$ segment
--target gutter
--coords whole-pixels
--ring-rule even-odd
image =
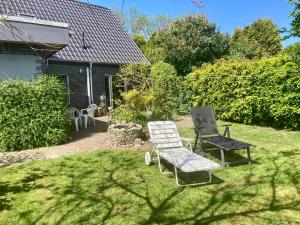
[[[58,27],[65,28],[69,28],[68,23],[60,22],[53,21],[47,20],[38,19],[34,17],[30,17],[14,16],[0,15],[0,20],[3,19],[7,21],[11,21],[25,23],[36,24],[48,26]]]

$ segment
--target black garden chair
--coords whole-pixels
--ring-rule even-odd
[[[225,166],[235,163],[245,161],[251,164],[250,148],[254,145],[240,141],[230,138],[230,124],[225,125],[224,133],[221,135],[218,130],[214,111],[211,106],[200,106],[191,109],[191,112],[195,130],[196,137],[194,145],[194,150],[195,150],[199,140],[200,147],[203,152],[205,152],[204,145],[205,142],[210,144],[220,149],[221,155],[222,165]],[[247,149],[247,160],[240,160],[232,162],[226,162],[224,152],[230,152],[238,150]]]

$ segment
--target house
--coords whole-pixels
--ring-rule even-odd
[[[65,82],[65,83],[70,90],[69,105],[79,108],[83,108],[92,103],[99,103],[101,95],[105,95],[108,99],[112,89],[112,75],[118,72],[120,65],[132,63],[148,63],[148,61],[135,43],[122,27],[110,9],[103,7],[72,0],[9,0],[0,2],[0,76],[5,78],[10,77],[18,77],[24,79],[32,79],[34,75],[42,72],[58,74]]]

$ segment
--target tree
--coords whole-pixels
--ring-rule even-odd
[[[282,48],[281,40],[279,31],[276,25],[269,19],[258,19],[252,24],[247,26],[242,29],[236,29],[231,39],[230,44],[230,52],[232,57],[237,58],[254,59],[258,59],[264,57],[274,56],[280,52]]]
[[[229,40],[228,36],[220,33],[217,29],[216,25],[208,22],[208,20],[203,16],[188,16],[179,19],[172,23],[170,26],[160,30],[151,36],[148,45],[153,46],[163,51],[165,55],[165,61],[174,66],[180,75],[185,75],[192,71],[192,67],[198,67],[205,63],[211,62],[227,54],[228,50],[228,44]]]
[[[287,37],[292,37],[292,36],[296,37],[300,37],[300,0],[289,0],[289,3],[294,5],[294,8],[291,14],[289,15],[293,17],[293,19],[291,23],[291,29],[287,32],[289,33]]]
[[[288,54],[286,55],[290,56],[290,58],[299,60],[300,58],[300,42],[293,44],[286,47],[283,51],[283,53]]]
[[[128,20],[130,29],[132,36],[143,34],[145,33],[145,28],[149,22],[148,19],[148,17],[136,8],[134,7],[132,7],[129,12]]]
[[[140,35],[136,35],[132,37],[134,38],[133,39],[140,49],[144,49],[143,48],[146,44],[147,42],[144,37],[145,36]]]
[[[153,17],[152,18],[147,16],[136,8],[132,7],[126,14],[123,10],[114,9],[113,12],[127,32],[133,37],[138,36],[144,36],[147,40],[152,34],[152,33],[170,25],[173,20],[172,18],[168,16],[163,14],[159,14]]]
[[[146,27],[145,28],[145,33],[147,38],[148,38],[155,32],[170,26],[172,24],[173,20],[172,18],[166,15],[162,14],[158,14],[148,20],[148,23]]]
[[[244,59],[248,59],[261,58],[262,56],[262,49],[259,44],[257,40],[253,39],[251,39],[245,35],[242,29],[237,28],[234,33],[230,41],[230,54],[231,58]]]

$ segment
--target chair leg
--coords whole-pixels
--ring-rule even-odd
[[[83,118],[85,119],[85,128],[87,128],[88,118],[88,117]]]
[[[226,165],[224,151],[221,147],[220,149],[221,157],[222,164],[221,162],[222,166],[222,167],[226,167]]]
[[[159,154],[157,154],[158,159],[158,163],[159,169],[162,174],[170,174],[173,172],[164,172],[162,168]]]
[[[199,134],[197,131],[194,145],[193,152],[197,151],[196,150],[197,144],[199,136]]]
[[[80,126],[82,129],[82,118],[80,116],[79,119]]]
[[[204,147],[203,141],[202,137],[200,137],[199,142],[202,154],[205,156],[206,154]]]
[[[77,133],[78,131],[78,125],[79,119],[77,118],[75,118],[74,121],[76,129]]]

